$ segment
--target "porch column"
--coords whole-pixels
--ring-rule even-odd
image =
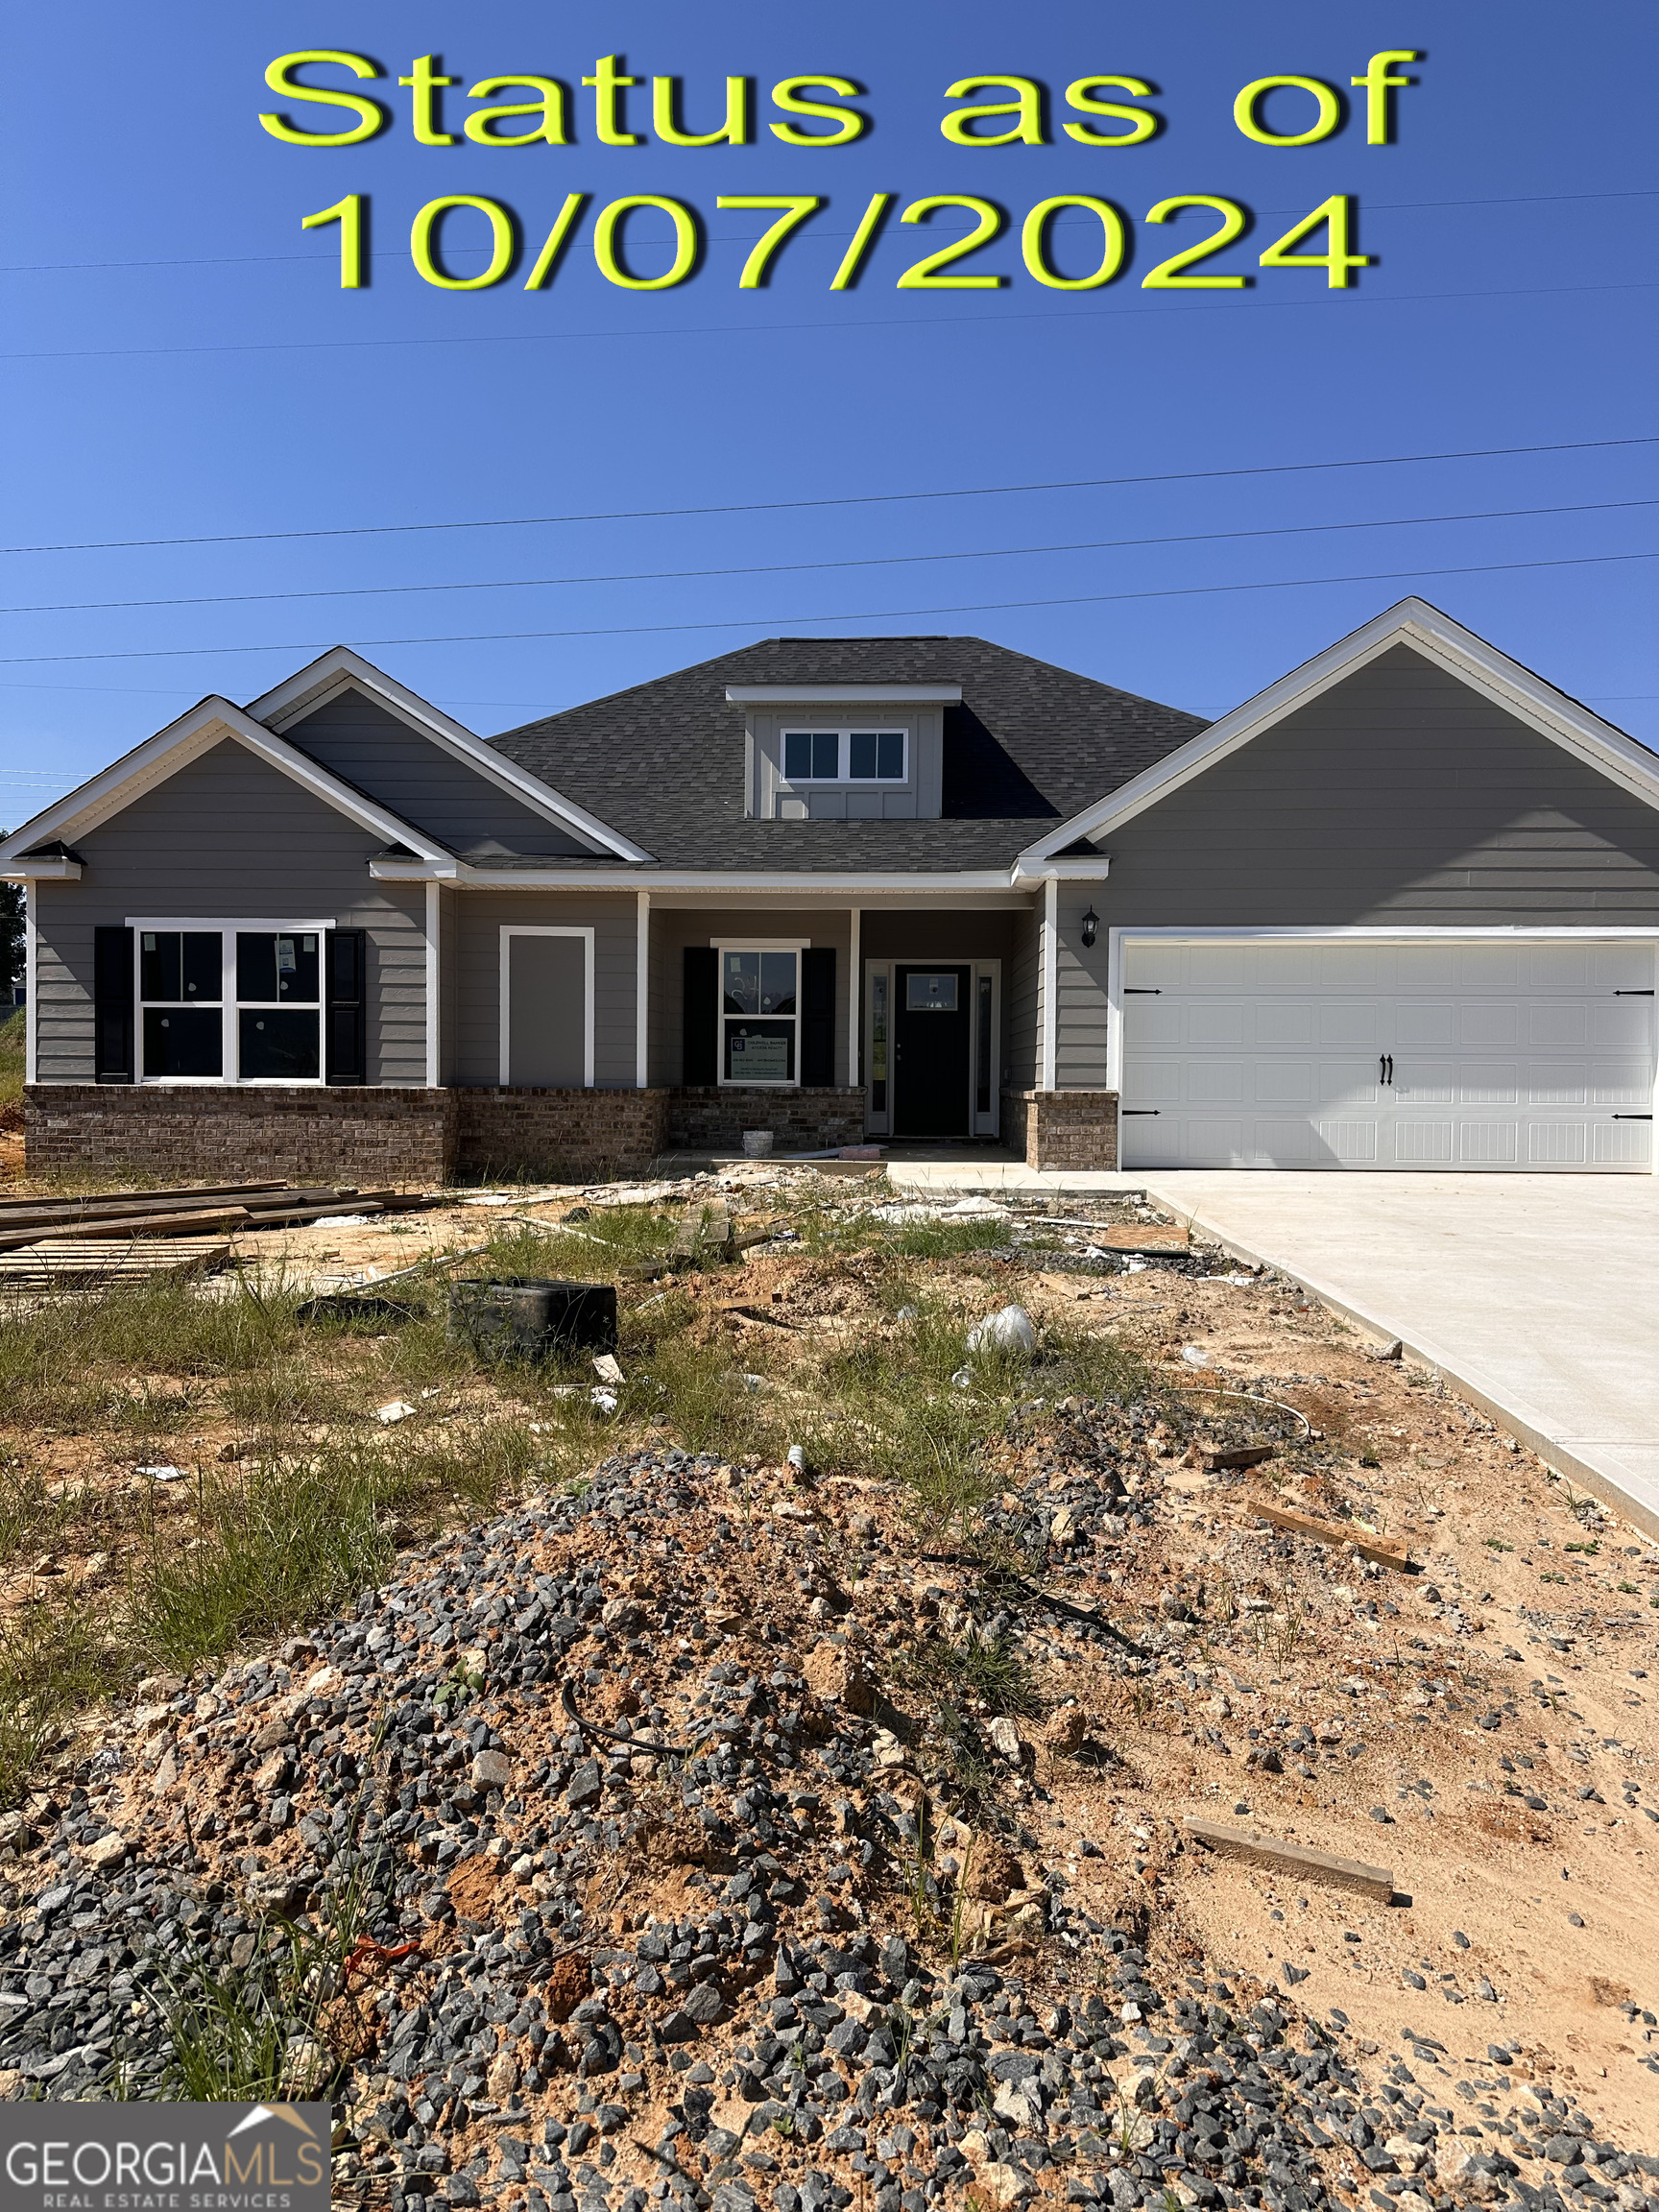
[[[649,934],[650,892],[641,888],[637,895],[636,1046],[636,1087],[642,1090],[648,1087],[649,1012]]]
[[[859,1050],[861,1039],[861,969],[860,943],[861,910],[854,906],[850,911],[849,965],[848,1066],[848,1087],[859,1087]]]
[[[441,913],[440,884],[434,877],[425,882],[424,909],[425,957],[424,1019],[425,1022],[424,1077],[426,1088],[439,1087],[441,1072],[440,1042],[441,988],[440,951]]]
[[[1039,1088],[1049,1093],[1056,1088],[1058,989],[1057,878],[1051,874],[1045,878],[1040,950],[1041,953],[1042,1013],[1040,1050]]]

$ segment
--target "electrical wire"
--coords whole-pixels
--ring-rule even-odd
[[[293,541],[471,530],[837,509],[1065,491],[1108,489],[1303,474],[1463,460],[1616,449],[1659,445],[1659,435],[1643,435],[1480,448],[1439,449],[1416,453],[1089,478],[1046,480],[936,490],[631,510],[578,511],[545,515],[103,541],[63,541],[0,546],[0,555]]]
[[[356,646],[464,644],[743,629],[771,633],[777,624],[895,620],[949,613],[997,612],[1319,587],[1375,581],[1394,581],[1614,564],[1659,558],[1659,550],[1291,579],[1269,580],[989,602],[953,603],[941,606],[632,625],[590,626],[555,630],[386,637],[357,639]],[[262,644],[132,649],[88,653],[0,657],[0,665],[53,664],[272,652],[314,654],[327,647],[315,641],[284,641]]]
[[[1657,498],[1483,511],[1101,541],[1067,541],[1034,545],[654,571],[603,572],[582,575],[420,584],[88,602],[40,603],[0,608],[0,615],[268,603],[528,589],[826,571],[1032,557],[1357,531],[1649,508],[1659,504]]]

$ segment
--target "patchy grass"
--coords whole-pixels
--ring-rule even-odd
[[[16,1009],[0,1022],[0,1128],[20,1128],[22,1124],[24,1081],[26,1062],[26,1009]]]
[[[992,1718],[1004,1715],[1029,1718],[1044,1709],[1031,1668],[1006,1634],[988,1639],[972,1625],[959,1643],[933,1636],[912,1654],[907,1671],[908,1681],[943,1705],[948,1702],[959,1710],[966,1705]]]

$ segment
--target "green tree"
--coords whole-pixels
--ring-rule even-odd
[[[7,1004],[11,1002],[12,986],[23,978],[25,967],[24,939],[25,910],[25,894],[22,884],[0,883],[0,990]]]

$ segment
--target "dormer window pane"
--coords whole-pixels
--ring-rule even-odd
[[[784,774],[789,782],[839,780],[839,732],[789,732],[784,734]]]
[[[904,779],[904,733],[901,732],[873,732],[855,731],[849,733],[849,780],[872,780],[901,781]]]

